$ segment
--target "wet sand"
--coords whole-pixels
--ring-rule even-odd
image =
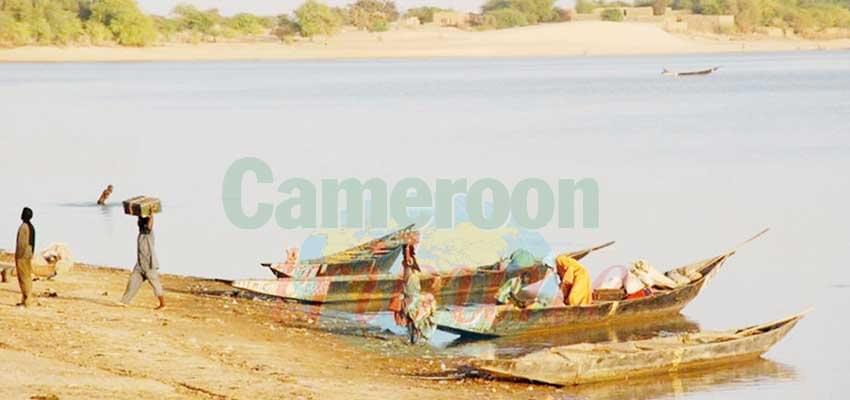
[[[470,31],[429,26],[373,33],[348,29],[330,38],[302,39],[290,45],[273,42],[239,43],[171,44],[141,48],[117,47],[66,47],[32,46],[0,50],[0,62],[186,61],[199,60],[344,59],[471,57],[515,57],[538,56],[668,54],[784,51],[850,49],[850,39],[823,41],[792,39],[743,38],[712,35],[672,34],[651,23],[615,23],[595,21],[547,24],[494,31]]]

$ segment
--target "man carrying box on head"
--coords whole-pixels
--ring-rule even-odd
[[[146,207],[139,209],[135,207],[128,207],[125,203],[125,211],[129,209],[130,212],[137,213],[139,233],[137,239],[137,262],[131,274],[124,294],[120,303],[126,306],[130,303],[142,284],[146,281],[150,282],[156,296],[159,301],[159,305],[155,309],[160,310],[165,308],[164,292],[159,277],[159,266],[155,251],[155,242],[153,232],[154,221],[153,220],[153,212],[160,210],[157,202],[157,207],[145,209]]]

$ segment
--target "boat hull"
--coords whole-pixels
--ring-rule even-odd
[[[587,306],[552,306],[541,308],[520,309],[510,305],[497,305],[493,304],[479,305],[450,306],[440,309],[434,317],[438,327],[442,330],[469,337],[481,337],[532,334],[542,331],[582,329],[595,325],[625,322],[676,314],[698,295],[708,280],[726,260],[729,253],[709,260],[702,270],[703,274],[702,278],[684,286],[669,291],[657,292],[650,296],[632,300],[597,302]]]
[[[261,294],[312,304],[324,304],[332,306],[346,304],[348,308],[364,312],[386,310],[392,298],[402,293],[404,283],[398,275],[375,274],[373,275],[338,276],[322,276],[302,279],[292,278],[284,278],[272,280],[239,280],[232,283],[234,287]],[[525,272],[530,272],[531,281],[540,280],[549,267],[539,264],[526,268],[512,271],[462,270],[449,274],[424,277],[421,282],[423,290],[435,293],[439,304],[491,303],[495,301],[495,294],[504,281]],[[433,289],[439,278],[438,291]]]
[[[534,381],[559,385],[573,385],[604,381],[621,380],[708,367],[756,358],[767,351],[788,333],[803,316],[797,316],[759,326],[734,331],[701,333],[641,341],[592,345],[587,344],[558,347],[539,351],[516,359],[504,360],[486,360],[475,363],[477,368],[497,376],[528,379]]]

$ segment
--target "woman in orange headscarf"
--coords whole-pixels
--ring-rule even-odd
[[[561,279],[561,288],[563,295],[565,304],[570,306],[587,305],[591,303],[592,294],[590,277],[586,269],[576,260],[567,253],[558,256],[555,260],[557,271]]]

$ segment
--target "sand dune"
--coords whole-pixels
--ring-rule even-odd
[[[747,40],[724,37],[701,37],[670,34],[654,24],[642,23],[619,23],[586,21],[542,25],[494,31],[465,31],[452,28],[427,27],[378,33],[347,31],[330,38],[302,40],[290,45],[272,42],[246,43],[174,44],[144,48],[102,47],[25,47],[0,50],[0,62],[119,61],[194,60],[307,59],[390,58],[441,57],[494,57],[641,54],[667,54],[721,52],[844,49],[850,48],[850,40],[815,41],[783,39]]]

